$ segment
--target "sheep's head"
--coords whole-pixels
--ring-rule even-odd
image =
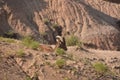
[[[67,50],[66,43],[64,38],[60,36],[56,36],[57,45],[58,47],[63,49],[66,50]]]
[[[60,36],[56,36],[56,40],[58,43],[61,42],[59,43],[63,42],[63,38]]]

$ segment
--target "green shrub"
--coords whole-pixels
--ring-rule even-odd
[[[53,23],[52,28],[56,29],[55,28],[59,27],[59,25],[58,24],[54,24]]]
[[[98,72],[101,73],[106,73],[108,71],[108,67],[104,64],[100,62],[97,62],[93,64],[94,69]]]
[[[82,43],[84,42],[80,41],[77,43],[78,48],[82,48],[84,44]]]
[[[23,57],[25,54],[23,50],[21,49],[22,50],[18,50],[16,53],[17,56],[19,57]]]
[[[34,41],[30,44],[30,48],[34,49],[35,50],[39,47],[39,43],[35,41]]]
[[[50,20],[46,18],[45,17],[44,22],[46,25],[50,23]]]
[[[44,63],[47,65],[51,65],[51,63],[47,61]]]
[[[25,46],[29,47],[29,44],[33,41],[32,38],[27,36],[28,37],[24,37],[22,40],[22,42]]]
[[[72,80],[70,78],[66,77],[65,76],[64,80]]]
[[[5,41],[9,43],[15,43],[15,40],[13,39],[6,38],[6,40]]]
[[[66,65],[66,61],[63,59],[60,59],[56,60],[56,63],[57,67],[61,68]]]
[[[0,37],[0,41],[4,41],[10,43],[15,43],[15,40],[10,38],[8,38]]]
[[[4,34],[8,35],[6,36],[12,37],[13,36],[15,32],[12,30],[10,30]]]
[[[22,41],[22,43],[26,46],[35,50],[39,47],[39,43],[36,41],[35,41],[30,37],[24,37]]]
[[[26,80],[33,80],[29,77],[26,77]]]
[[[77,45],[79,41],[78,39],[79,38],[73,35],[70,36],[66,38],[66,42],[67,46],[73,46]]]
[[[64,49],[60,48],[57,48],[56,50],[56,54],[61,56],[65,54],[66,54]]]

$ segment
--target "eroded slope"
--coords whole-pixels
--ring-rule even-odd
[[[91,50],[87,49],[81,50],[76,50],[76,48],[75,46],[71,47],[68,47],[68,51],[65,52],[65,54],[59,55],[58,56],[56,52],[42,52],[40,49],[34,50],[25,46],[21,44],[21,41],[16,41],[18,42],[11,43],[7,41],[1,41],[0,39],[0,71],[0,79],[3,80],[5,79],[10,80],[29,80],[28,77],[28,76],[31,78],[36,77],[40,78],[37,80],[64,80],[68,79],[73,80],[85,80],[89,79],[98,80],[109,80],[111,79],[120,80],[120,71],[119,73],[120,67],[120,52],[118,51],[109,51]],[[97,71],[97,69],[95,69],[93,65],[97,63],[99,63],[98,62],[103,64],[108,67],[100,67],[100,71]],[[65,63],[62,67],[57,66],[62,64],[61,63],[57,63],[55,62],[61,59],[64,59]],[[21,50],[25,53],[23,54],[21,54],[20,50]],[[17,55],[20,54],[22,55]],[[102,74],[101,72],[102,70]],[[32,80],[34,80],[33,78]]]
[[[119,50],[120,48],[120,43],[119,38],[120,40],[119,31],[119,27],[117,24],[117,22],[120,18],[119,11],[120,13],[120,4],[116,2],[116,3],[111,1],[97,0],[33,0],[35,1],[29,0],[24,0],[20,1],[16,0],[1,0],[1,5],[0,3],[1,10],[0,8],[1,15],[0,13],[1,18],[0,27],[1,33],[3,33],[10,29],[12,29],[21,34],[22,35],[34,35],[36,39],[37,38],[41,38],[39,34],[43,35],[45,31],[48,33],[45,33],[49,36],[47,36],[53,43],[54,41],[51,37],[53,33],[52,32],[44,22],[45,19],[51,20],[49,21],[53,24],[57,23],[63,27],[63,35],[67,35],[68,32],[70,32],[70,34],[74,34],[78,36],[80,39],[86,43],[88,47],[99,48],[97,49],[102,49]],[[52,26],[51,24],[50,27]]]

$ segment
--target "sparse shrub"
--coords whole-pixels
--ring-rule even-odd
[[[47,65],[51,65],[51,63],[47,61],[44,63]]]
[[[61,68],[66,65],[66,61],[63,59],[60,59],[56,60],[56,63],[57,67]]]
[[[22,41],[22,43],[26,46],[35,50],[39,47],[39,43],[36,41],[35,41],[30,37],[24,37]]]
[[[60,48],[57,48],[56,50],[56,54],[61,56],[65,54],[66,54],[64,49]]]
[[[65,76],[64,80],[72,80],[70,78],[66,77]]]
[[[54,29],[59,27],[59,25],[58,24],[54,24],[53,23],[52,28],[54,28]]]
[[[108,71],[108,67],[104,64],[100,62],[97,62],[93,64],[94,69],[99,73],[103,73],[102,74],[107,72]]]
[[[48,34],[45,32],[40,32],[41,36],[46,36]]]
[[[45,17],[44,22],[47,26],[50,22],[50,20],[46,18]]]
[[[48,44],[47,37],[48,34],[45,32],[40,32],[40,34],[42,37],[42,39],[40,41],[41,43]]]
[[[82,41],[78,41],[77,46],[79,47],[77,48],[82,48],[84,44],[83,43]]]
[[[39,43],[35,41],[33,41],[30,45],[31,48],[35,50],[39,47]]]
[[[21,49],[22,50],[18,50],[16,53],[17,56],[19,57],[23,57],[25,54],[23,50]]]
[[[5,41],[9,43],[15,43],[15,40],[13,39],[6,38],[6,40]]]
[[[33,80],[29,77],[26,77],[26,80]]]
[[[7,36],[12,37],[14,35],[14,31],[10,30],[4,34],[9,35]]]
[[[13,30],[9,30],[9,31],[4,33],[3,36],[3,37],[10,38],[18,39],[19,34],[14,32]]]
[[[29,47],[29,44],[33,41],[32,38],[27,36],[28,37],[24,37],[22,40],[22,42],[25,46]]]
[[[73,46],[77,45],[79,41],[78,39],[79,38],[73,35],[70,36],[66,38],[66,42],[67,46]]]
[[[8,38],[0,37],[0,41],[4,41],[10,43],[15,43],[15,40],[13,39]]]

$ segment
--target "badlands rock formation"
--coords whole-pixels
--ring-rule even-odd
[[[54,37],[53,35],[54,33],[55,32],[48,28],[53,26],[51,25],[58,24],[63,27],[63,35],[66,36],[68,32],[71,34],[73,34],[79,37],[79,39],[85,43],[86,43],[86,46],[91,48],[111,50],[120,50],[120,27],[118,24],[120,17],[119,12],[120,14],[120,5],[118,0],[0,0],[0,33],[1,35],[10,30],[12,30],[18,33],[23,36],[24,35],[31,35],[35,37],[36,38],[41,39],[43,34],[46,34],[48,39],[48,42],[56,42],[54,41]],[[46,25],[45,22],[46,19],[49,20],[50,25]]]

